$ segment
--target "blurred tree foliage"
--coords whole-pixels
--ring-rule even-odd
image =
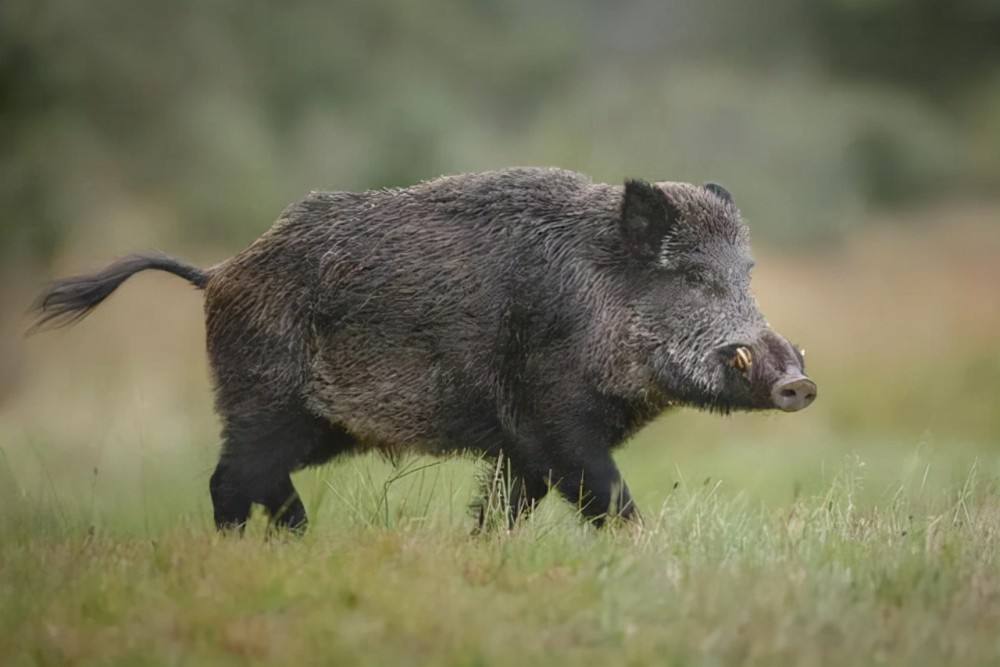
[[[120,206],[149,213],[165,242],[248,241],[265,228],[285,204],[310,189],[351,189],[405,184],[444,173],[519,164],[556,164],[616,181],[627,175],[680,180],[718,179],[731,187],[759,234],[781,242],[827,238],[845,230],[865,207],[969,187],[990,188],[1000,179],[1000,133],[1000,5],[991,0],[840,0],[688,3],[641,0],[619,6],[594,0],[473,0],[266,3],[261,0],[177,0],[167,3],[144,0],[4,0],[0,13],[0,256],[44,262],[74,240],[101,233],[98,221]]]
[[[815,37],[815,45],[823,60],[833,69],[847,76],[908,87],[931,98],[936,103],[948,106],[967,92],[997,75],[996,65],[1000,59],[1000,4],[993,0],[959,0],[952,2],[929,0],[825,0],[803,4],[811,32]]]

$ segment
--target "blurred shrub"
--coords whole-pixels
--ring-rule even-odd
[[[993,0],[952,0],[946,3],[935,0],[814,0],[801,3],[803,23],[815,51],[829,69],[855,79],[883,83],[888,82],[922,91],[936,103],[946,107],[975,89],[996,70],[1000,55],[1000,4]]]
[[[864,206],[942,193],[970,166],[960,148],[962,137],[946,119],[914,101],[911,96],[793,77],[773,77],[742,70],[702,67],[674,68],[637,90],[615,82],[617,74],[609,71],[588,81],[567,102],[579,112],[567,118],[562,101],[552,105],[547,116],[534,129],[529,141],[541,147],[535,154],[564,154],[585,170],[609,180],[627,173],[665,180],[719,181],[729,186],[757,234],[775,242],[798,242],[829,238],[860,222]],[[531,154],[531,146],[518,146],[517,150]]]
[[[977,2],[963,0],[955,19],[937,21],[928,3],[769,0],[765,7],[724,0],[692,6],[648,0],[621,6],[563,0],[540,4],[526,0],[329,2],[307,1],[277,9],[261,0],[157,3],[146,0],[8,0],[0,5],[0,234],[0,256],[45,261],[65,245],[91,233],[117,201],[127,199],[132,209],[153,211],[170,227],[156,233],[172,243],[225,239],[227,246],[253,239],[290,200],[311,189],[353,189],[406,184],[438,174],[518,164],[556,164],[616,182],[626,175],[681,180],[717,179],[732,188],[759,235],[777,242],[832,238],[852,225],[866,206],[895,204],[973,184],[986,191],[1000,181],[1000,164],[983,142],[997,138],[997,99],[998,52],[977,24],[963,41]],[[924,35],[936,24],[945,32],[908,49],[905,61],[882,62],[895,16],[911,35]],[[981,58],[975,71],[946,76],[965,57],[964,42]],[[948,79],[947,104],[926,89]]]

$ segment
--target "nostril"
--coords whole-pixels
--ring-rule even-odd
[[[789,412],[800,410],[810,405],[815,399],[817,395],[816,385],[810,380],[803,376],[789,378],[775,385],[771,394],[774,407]]]

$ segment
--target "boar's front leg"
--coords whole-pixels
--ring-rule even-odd
[[[550,416],[543,423],[535,422],[531,431],[521,428],[521,451],[532,460],[531,468],[537,470],[543,467],[550,485],[579,510],[582,516],[596,526],[602,526],[610,516],[634,522],[641,522],[641,516],[628,488],[611,455],[613,445],[623,440],[628,420],[626,415],[616,414],[611,406],[596,394],[579,394],[576,386],[562,385],[547,393],[546,398],[539,406],[539,414]]]
[[[571,503],[577,506],[582,515],[594,525],[601,527],[610,516],[637,522],[642,520],[627,486],[609,452],[580,452],[569,456],[563,455],[559,464],[553,467],[552,478],[557,489]]]
[[[513,458],[502,453],[496,457],[488,458],[489,466],[484,476],[482,494],[475,506],[478,511],[478,522],[477,533],[489,529],[490,514],[498,510],[505,515],[507,529],[513,529],[519,519],[529,514],[548,492],[549,486],[547,478],[541,474],[534,474]]]

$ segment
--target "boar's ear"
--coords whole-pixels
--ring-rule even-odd
[[[653,259],[659,256],[662,240],[667,235],[678,216],[677,210],[662,190],[644,180],[628,179],[625,183],[621,219],[622,232],[626,247],[631,254],[643,259]]]
[[[730,192],[718,183],[710,182],[704,183],[704,188],[726,202],[733,203],[733,198]]]

